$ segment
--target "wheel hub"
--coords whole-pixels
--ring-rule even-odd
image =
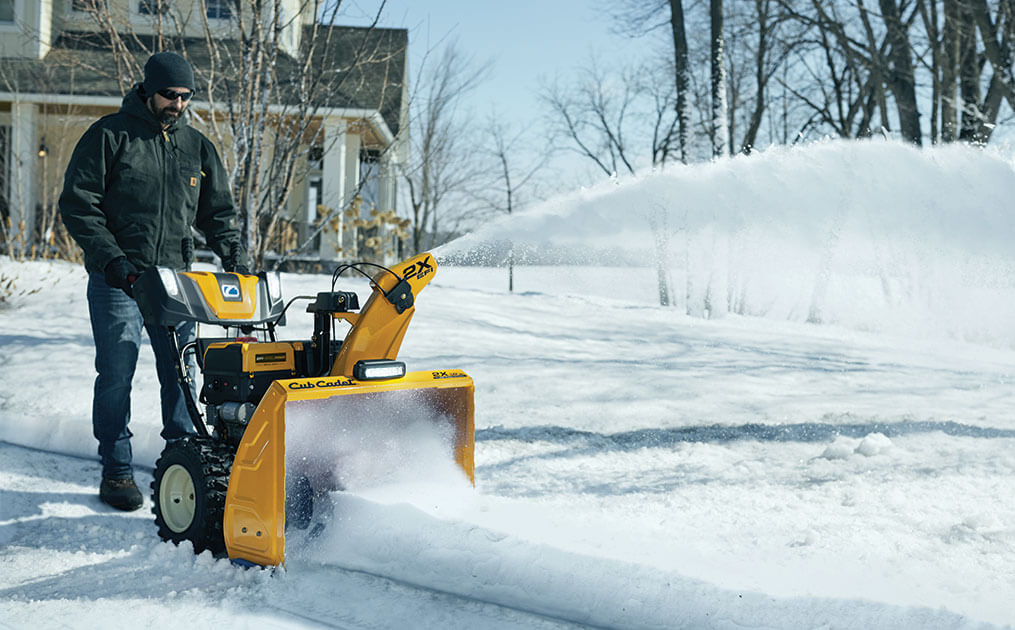
[[[176,533],[184,532],[192,525],[195,512],[195,488],[193,480],[189,472],[182,465],[174,464],[167,469],[162,478],[159,494],[160,506],[163,518],[168,528]]]

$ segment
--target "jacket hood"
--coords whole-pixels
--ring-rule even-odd
[[[148,107],[146,102],[141,96],[139,91],[142,84],[136,83],[124,97],[121,106],[121,111],[144,121],[156,130],[162,130],[162,125]],[[182,115],[175,120],[166,130],[171,132],[187,124],[186,120],[189,113],[185,110]]]

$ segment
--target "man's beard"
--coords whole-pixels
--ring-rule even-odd
[[[162,108],[155,112],[156,117],[161,124],[168,125],[176,121],[182,114],[182,110],[178,109],[173,105],[169,105]]]

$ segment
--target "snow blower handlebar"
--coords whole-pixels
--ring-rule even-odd
[[[358,296],[354,292],[336,291],[319,293],[306,310],[314,315],[311,374],[357,378],[363,375],[363,365],[394,361],[414,312],[415,297],[432,279],[437,265],[430,253],[424,253],[398,264],[392,269],[382,268],[371,281],[373,292],[360,313]],[[134,284],[137,302],[145,320],[168,327],[178,380],[183,389],[186,406],[197,433],[206,437],[209,433],[190,389],[193,380],[185,368],[175,329],[177,322],[188,321],[241,327],[266,323],[272,327],[284,320],[285,310],[277,274],[244,275],[231,273],[191,272],[178,273],[165,268],[151,268],[143,273]],[[331,319],[344,319],[352,326],[341,343],[331,341]]]

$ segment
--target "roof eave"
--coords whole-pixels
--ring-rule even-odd
[[[81,95],[13,92],[0,91],[0,101],[71,105],[121,107],[123,96]],[[316,116],[344,118],[369,121],[374,130],[386,145],[392,144],[395,136],[379,111],[361,108],[346,108],[322,107],[317,110]],[[211,110],[210,102],[195,100],[190,107],[206,111]],[[285,113],[286,109],[284,106],[273,105],[268,107],[270,113]]]

